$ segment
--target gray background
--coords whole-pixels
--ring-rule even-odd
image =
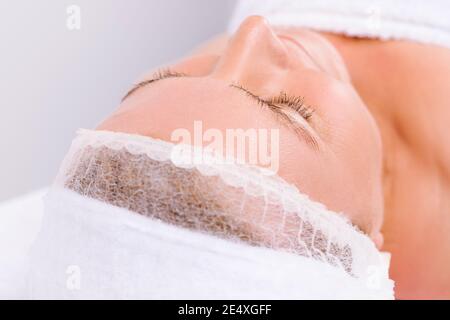
[[[121,97],[136,78],[154,67],[174,60],[209,38],[224,31],[235,4],[234,0],[85,0],[78,1],[47,0],[0,1],[0,151],[0,201],[47,185],[51,182],[77,128],[94,126],[117,106]],[[69,31],[66,25],[67,16],[66,9],[69,5],[78,5],[81,9],[81,31]]]

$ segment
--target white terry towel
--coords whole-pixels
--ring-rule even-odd
[[[26,298],[26,290],[25,276],[27,271],[28,255],[29,250],[39,231],[44,209],[42,198],[48,190],[44,188],[6,201],[0,204],[0,299],[21,299]]]
[[[84,197],[67,190],[53,189],[45,199],[46,209],[42,229],[34,248],[30,266],[29,290],[30,298],[83,299],[393,299],[392,281],[387,281],[387,269],[382,273],[375,269],[373,275],[363,279],[358,279],[337,268],[313,259],[260,247],[254,247],[166,224],[102,202]]]
[[[265,17],[274,25],[295,26],[358,37],[401,40],[407,40],[439,45],[450,48],[450,1],[444,0],[349,0],[239,0],[229,30],[234,31],[243,19],[250,15],[261,15]]]

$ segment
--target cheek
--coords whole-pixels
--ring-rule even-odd
[[[381,177],[381,142],[378,129],[372,117],[356,92],[345,84],[335,83],[321,83],[321,87],[309,86],[307,101],[315,106],[315,115],[311,125],[323,141],[327,149],[318,157],[310,158],[308,162],[299,161],[296,170],[294,160],[289,166],[289,170],[296,173],[297,183],[300,189],[309,194],[313,199],[321,202],[328,206],[331,210],[343,212],[356,224],[369,233],[373,227],[378,228],[381,220],[383,204]],[[306,155],[298,155],[299,159],[304,159]],[[305,166],[307,162],[310,166]]]
[[[339,154],[325,151],[319,153],[304,148],[300,143],[282,144],[280,150],[281,157],[280,166],[280,176],[289,182],[295,184],[300,191],[308,195],[311,199],[322,203],[331,210],[345,214],[351,221],[367,233],[372,233],[373,227],[379,228],[382,209],[382,202],[381,181],[379,177],[379,166],[376,160],[377,155],[371,151],[366,154],[372,154],[372,158],[368,160],[362,160],[360,154],[365,152],[359,142],[354,142],[352,148],[340,148]]]
[[[344,188],[346,192],[342,200],[348,204],[346,210],[353,218],[368,229],[379,226],[380,217],[383,205],[382,194],[382,163],[381,142],[375,122],[358,98],[341,105],[339,109],[329,112],[329,118],[330,128],[328,132],[329,144],[338,160],[339,179],[345,183]]]
[[[346,205],[349,201],[342,185],[348,185],[347,177],[341,174],[342,163],[324,146],[319,150],[314,150],[303,142],[298,139],[298,137],[285,134],[280,145],[280,166],[279,175],[288,182],[293,184],[303,193],[309,196],[312,200],[323,203],[331,210],[341,212],[347,212],[348,207]]]

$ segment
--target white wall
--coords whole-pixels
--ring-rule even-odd
[[[224,31],[234,5],[233,0],[40,0],[0,1],[0,200],[44,186],[51,182],[77,128],[82,127],[92,127],[116,107],[121,97],[137,77],[155,66],[178,58],[198,44],[216,34]],[[69,31],[66,25],[67,16],[66,9],[69,5],[78,5],[81,10],[81,31]]]

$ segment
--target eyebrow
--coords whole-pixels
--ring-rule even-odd
[[[317,141],[309,131],[304,126],[287,114],[281,106],[271,103],[265,100],[256,94],[250,91],[242,86],[238,84],[229,84],[229,87],[239,90],[244,93],[248,97],[252,99],[258,103],[258,105],[266,107],[280,117],[279,121],[292,130],[300,137],[310,146],[315,150],[319,150],[319,145]],[[167,76],[163,76],[142,81],[134,85],[126,94],[122,99],[122,102],[137,91],[142,88],[149,85],[168,78],[185,77],[189,76],[183,73],[178,73],[172,72]]]
[[[187,77],[187,74],[177,72],[173,72],[167,69],[165,72],[161,71],[162,70],[158,71],[154,77],[150,79],[144,80],[134,85],[125,95],[122,99],[121,101],[123,102],[125,100],[130,96],[140,89],[148,85],[158,81],[163,80],[167,78],[182,77]]]

